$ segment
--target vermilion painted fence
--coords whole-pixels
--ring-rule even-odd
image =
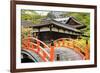
[[[27,37],[29,38],[22,39],[22,49],[27,49],[32,51],[38,54],[43,60],[44,61],[54,61],[54,49],[57,47],[66,47],[71,49],[75,51],[82,56],[83,59],[89,59],[89,52],[88,48],[89,50],[89,46],[87,43],[85,48],[84,51],[84,56],[81,49],[81,48],[75,45],[76,42],[74,40],[67,38],[61,38],[53,42],[54,44],[54,46],[50,45],[49,46],[49,47],[43,42],[36,38],[32,37]],[[46,49],[49,49],[50,53],[48,53]],[[65,42],[65,40],[68,40],[68,42]]]

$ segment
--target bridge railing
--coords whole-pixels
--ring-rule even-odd
[[[79,40],[67,38],[61,38],[54,41],[55,48],[56,47],[65,47],[70,48],[75,51],[79,53],[83,58],[84,59],[89,59],[89,47],[90,49],[89,44],[84,43],[86,44],[84,44],[80,42],[79,41]],[[50,44],[49,43],[49,45],[50,45]]]
[[[27,49],[31,50],[35,52],[39,55],[41,56],[44,61],[49,61],[50,57],[49,53],[44,49],[44,47],[49,49],[49,48],[46,44],[41,41],[37,39],[32,37],[29,37],[22,40],[22,47],[23,49]],[[42,47],[41,45],[42,43]]]
[[[65,47],[70,48],[80,54],[83,58],[84,59],[89,59],[89,51],[88,50],[89,48],[88,43],[85,47],[83,52],[82,48],[84,48],[80,46],[81,42],[80,44],[77,40],[66,38],[61,38],[54,41],[53,42],[54,45],[52,46],[50,43],[49,47],[43,42],[37,39],[38,38],[31,37],[27,37],[29,38],[24,38],[22,41],[22,47],[23,49],[27,49],[32,50],[32,51],[37,53],[44,61],[54,61],[54,48],[57,47]],[[50,52],[50,53],[47,52],[47,48]]]
[[[52,46],[48,47],[45,43],[36,38],[32,37],[27,37],[29,38],[24,38],[22,41],[23,46],[21,47],[24,48],[29,49],[35,52],[43,58],[43,60],[48,61],[54,61],[54,46]],[[50,53],[47,52],[47,48],[50,52]]]

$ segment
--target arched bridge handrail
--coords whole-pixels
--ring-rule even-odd
[[[33,42],[29,40],[34,40],[39,42],[43,45],[46,46],[44,47],[50,49],[46,44],[41,41],[37,39],[32,37],[29,37],[24,39],[23,38],[22,43],[23,45],[26,46],[26,47],[23,47],[24,48],[30,49],[31,48],[31,50],[35,51],[36,52],[33,48],[32,50],[32,47],[30,47],[30,45],[33,46],[32,45],[38,48],[41,48],[39,49],[43,52],[44,56],[43,59],[45,56],[45,60],[48,61],[47,59],[50,59],[50,56],[48,52],[43,48],[39,45],[34,43],[35,42]],[[41,52],[39,51],[37,51],[41,54],[38,55],[41,55],[42,57]],[[29,45],[28,46],[28,48],[27,45],[28,44],[31,44]],[[29,42],[24,42],[27,41]]]
[[[54,43],[60,40],[65,40],[69,41],[73,42],[73,44],[75,47],[82,48],[79,46],[78,45],[82,44],[79,42],[77,42],[77,40],[72,39],[68,38],[58,38],[60,39],[54,40]],[[75,43],[76,41],[77,43]],[[83,49],[79,49],[81,50]],[[71,42],[69,42],[69,43],[70,43]],[[77,45],[78,46],[76,46],[76,45]]]
[[[68,38],[60,38],[56,40],[55,39],[53,43],[55,44],[56,42],[60,43],[57,41],[67,40],[69,42],[66,42],[72,45],[73,46],[70,46],[68,47],[80,54],[83,58],[84,60],[84,55],[82,54],[83,52],[80,46],[79,46],[75,44],[76,40]],[[79,42],[76,44],[81,44]],[[65,46],[63,47],[67,47],[69,46]],[[51,44],[50,43],[50,45],[51,45]],[[63,46],[63,45],[62,44],[62,46]],[[61,46],[60,45],[60,47],[61,47]]]
[[[30,40],[30,39],[38,41],[45,46],[45,48],[51,49],[45,44],[45,43],[36,38],[32,37],[27,37],[29,38],[25,38],[22,40]]]

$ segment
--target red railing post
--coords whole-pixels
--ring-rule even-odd
[[[34,45],[32,45],[32,49],[34,49]]]
[[[65,42],[63,38],[62,41],[62,46],[65,46]]]
[[[50,61],[54,61],[54,46],[51,46],[50,49]]]
[[[50,61],[54,61],[54,43],[52,41],[50,48]]]
[[[85,52],[85,58],[86,60],[90,59],[90,55],[89,50],[88,40],[86,40],[86,46],[84,50]]]
[[[28,37],[27,44],[27,49],[30,49],[30,39]]]
[[[43,51],[43,57],[46,58],[47,54]]]
[[[58,41],[58,47],[60,47],[60,41]]]
[[[37,41],[37,46],[38,44],[37,51],[38,52],[40,52],[40,47],[39,49],[40,43],[41,42]]]
[[[73,48],[75,48],[75,40],[73,40]]]

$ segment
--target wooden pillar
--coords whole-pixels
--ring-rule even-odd
[[[58,27],[58,31],[59,33],[59,29]]]
[[[38,36],[37,34],[38,38],[36,39],[40,39],[40,28],[38,28]]]
[[[50,28],[50,40],[52,43],[53,38],[52,34],[53,35],[52,33],[52,29],[53,25],[51,25]]]
[[[61,60],[60,59],[60,55],[58,53],[57,55],[57,61]]]

